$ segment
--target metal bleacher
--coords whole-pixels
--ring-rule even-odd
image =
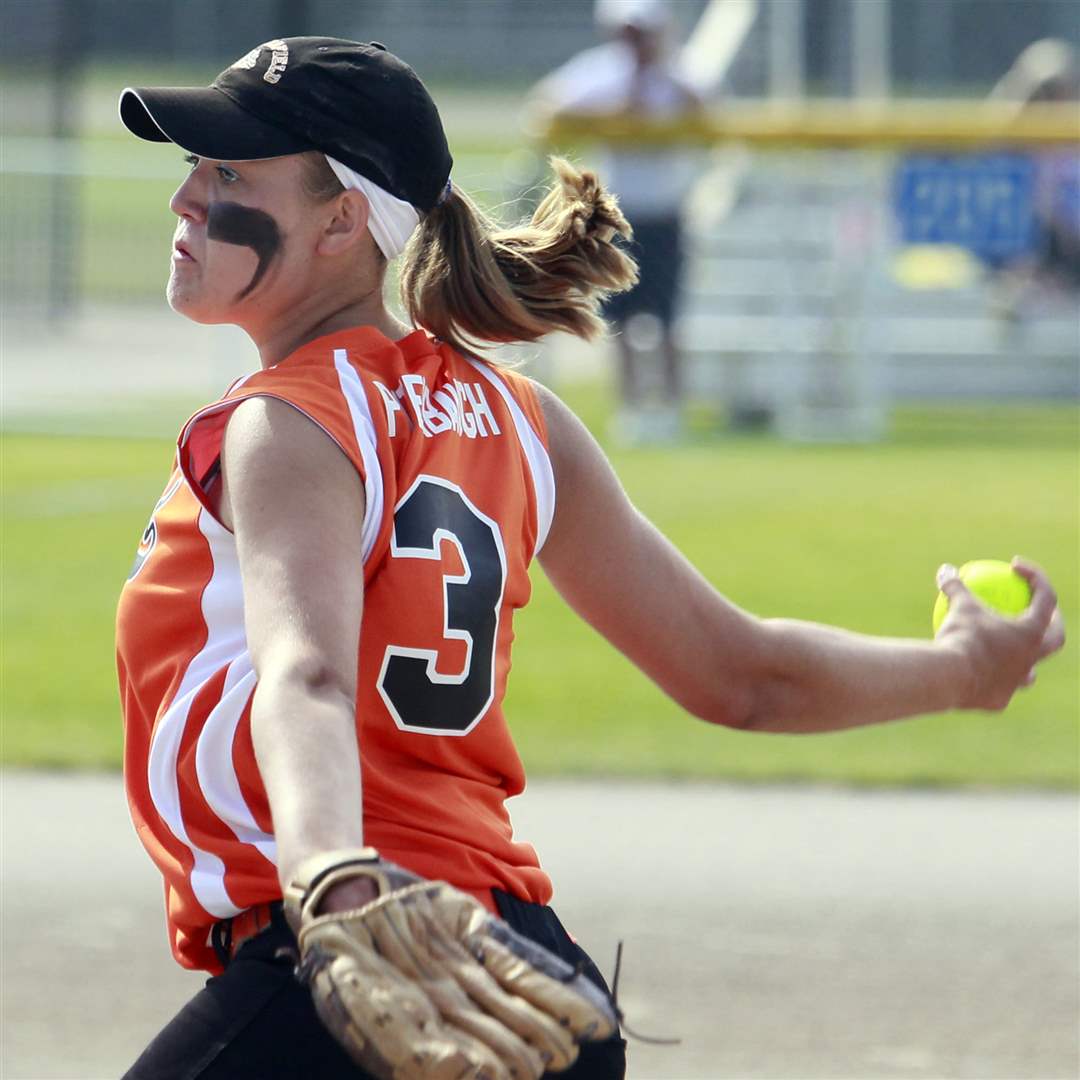
[[[1076,296],[1048,297],[1038,312],[1021,319],[1002,317],[991,276],[978,267],[939,288],[905,288],[893,271],[899,247],[889,196],[891,158],[862,152],[838,151],[765,155],[729,160],[701,182],[688,219],[689,252],[678,333],[694,393],[739,413],[771,416],[778,428],[796,437],[841,436],[870,439],[880,433],[889,402],[911,400],[1059,399],[1080,397],[1080,326]]]

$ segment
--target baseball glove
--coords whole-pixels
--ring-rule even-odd
[[[297,935],[301,961],[296,974],[310,987],[319,1017],[359,1065],[380,1080],[536,1080],[546,1071],[563,1071],[576,1061],[580,1041],[609,1038],[617,1029],[616,1011],[605,993],[560,958],[513,930],[474,899],[443,882],[424,880],[380,858],[374,848],[328,852],[303,862],[285,892],[285,912]],[[354,910],[319,915],[320,902],[333,885],[359,876],[369,877],[377,887],[377,899]]]

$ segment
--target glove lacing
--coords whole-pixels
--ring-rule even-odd
[[[637,1041],[653,1045],[680,1045],[683,1039],[672,1037],[655,1037],[643,1035],[631,1029],[625,1021],[625,1015],[618,1002],[618,986],[621,973],[623,949],[623,942],[621,939],[617,945],[614,973],[612,980],[612,1004],[622,1030],[629,1036]],[[579,961],[579,971],[581,966]]]

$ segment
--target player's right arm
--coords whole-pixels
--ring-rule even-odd
[[[1064,635],[1054,593],[1042,572],[1031,566],[1021,569],[1033,586],[1032,605],[1022,617],[1010,621],[987,613],[955,578],[945,583],[952,612],[935,641],[878,638],[798,620],[757,618],[724,598],[631,503],[600,448],[574,414],[553,394],[538,387],[547,425],[556,492],[555,516],[539,562],[568,604],[687,710],[704,720],[744,729],[792,733],[836,730],[952,708],[1003,709],[1017,688],[1027,683],[1036,662],[1062,646]]]
[[[258,681],[251,708],[251,734],[273,821],[279,875],[283,888],[306,858],[330,850],[363,846],[360,760],[355,718],[357,660],[364,587],[362,562],[357,555],[366,508],[363,486],[348,459],[322,429],[288,403],[258,396],[238,405],[227,425],[222,452],[222,520],[235,533],[243,590],[247,643]],[[369,882],[344,882],[322,908],[332,910],[371,899]]]

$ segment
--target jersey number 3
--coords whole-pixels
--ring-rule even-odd
[[[457,736],[467,734],[481,719],[494,698],[496,637],[506,574],[506,557],[498,525],[472,505],[461,489],[443,478],[425,475],[418,478],[396,509],[391,547],[392,558],[442,561],[442,543],[447,540],[457,546],[464,569],[460,575],[443,575],[444,638],[465,642],[466,659],[461,673],[448,675],[437,672],[438,650],[392,645],[386,649],[378,681],[378,690],[399,728],[420,733]]]

